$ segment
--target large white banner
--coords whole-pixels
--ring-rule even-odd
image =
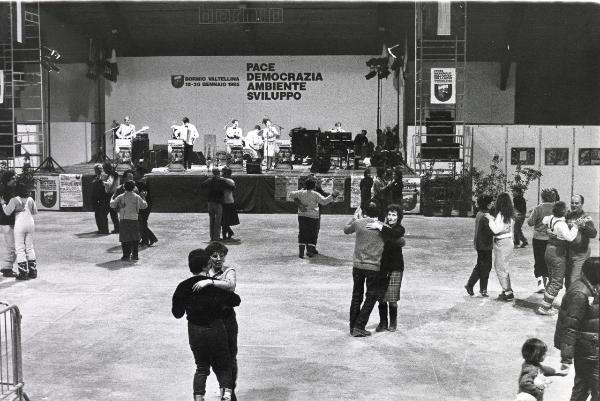
[[[59,177],[60,187],[59,185],[60,193],[60,207],[83,207],[82,177],[80,174],[61,174]]]
[[[431,89],[430,100],[432,104],[456,104],[456,68],[431,68]]]
[[[36,189],[36,205],[39,210],[59,210],[59,175],[35,175]]]

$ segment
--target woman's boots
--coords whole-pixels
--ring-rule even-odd
[[[378,305],[379,314],[380,318],[380,322],[376,328],[375,332],[382,332],[386,330],[393,332],[397,331],[397,313],[398,309],[397,304],[389,303],[389,327],[388,324],[388,303],[380,302]]]
[[[37,278],[37,269],[36,260],[31,260],[27,262],[28,264],[28,278],[33,279]]]
[[[33,279],[37,278],[37,267],[36,260],[32,260],[25,262],[18,262],[18,273],[16,277],[17,280],[22,280]]]
[[[18,274],[16,278],[18,280],[26,280],[29,278],[28,273],[28,262],[19,262],[18,265]]]
[[[299,258],[303,258],[304,257],[305,249],[305,245],[299,245]]]
[[[388,329],[391,332],[395,332],[397,329],[397,313],[398,309],[397,304],[393,305],[390,303],[389,307],[390,323]]]
[[[387,303],[383,302],[379,302],[378,307],[380,321],[375,331],[378,332],[382,332],[387,330],[388,328],[388,307]]]

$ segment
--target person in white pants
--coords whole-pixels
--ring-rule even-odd
[[[16,260],[15,246],[14,241],[14,224],[15,218],[14,214],[8,215],[4,214],[4,212],[0,210],[0,231],[4,240],[4,253],[0,265],[0,270],[3,277],[14,277],[17,275],[13,270],[13,266]],[[0,179],[2,186],[0,193],[0,196],[6,199],[11,199],[13,196],[16,183],[16,175],[14,171],[5,171]]]
[[[8,215],[15,212],[15,224],[14,228],[15,248],[17,256],[18,270],[17,280],[37,279],[37,272],[36,257],[34,249],[33,236],[35,229],[35,225],[33,215],[37,214],[37,208],[33,199],[29,194],[28,188],[22,184],[18,184],[16,188],[16,196],[11,199],[7,205],[3,198],[1,201],[4,213]]]

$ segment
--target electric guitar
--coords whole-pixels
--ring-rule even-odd
[[[128,138],[119,138],[120,139],[127,139],[134,138],[137,134],[147,130],[149,129],[149,126],[143,126],[141,129],[134,132],[129,135]],[[118,136],[116,137],[118,138]]]

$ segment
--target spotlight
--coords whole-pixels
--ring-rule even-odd
[[[388,54],[397,59],[397,58],[401,57],[401,51],[400,46],[401,45],[397,44],[388,48],[387,47]]]
[[[372,58],[370,59],[366,62],[366,65],[369,67],[371,67],[377,64],[377,60],[376,58]]]
[[[370,71],[367,75],[366,73],[365,77],[368,81],[369,80],[375,77],[377,74],[376,70],[374,70]]]
[[[383,79],[388,77],[390,74],[390,73],[389,69],[386,68],[379,72],[378,77],[379,79]]]
[[[42,67],[48,70],[58,72],[61,70],[55,65],[61,57],[60,53],[54,49],[51,49],[43,45],[42,50],[42,55],[40,60]]]

